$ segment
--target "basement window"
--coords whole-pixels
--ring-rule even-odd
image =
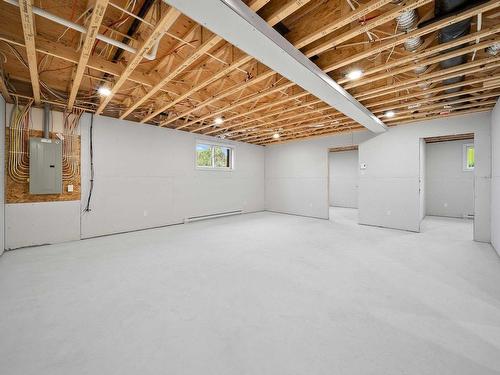
[[[474,170],[475,164],[475,152],[474,145],[472,144],[464,144],[463,150],[464,171],[470,171]]]
[[[202,169],[227,170],[233,169],[233,161],[234,155],[233,148],[225,145],[198,142],[196,145],[196,167]]]

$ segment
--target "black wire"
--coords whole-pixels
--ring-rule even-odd
[[[94,114],[91,114],[90,131],[90,186],[89,193],[86,206],[84,211],[86,212],[90,212],[91,210],[90,206],[91,200],[94,184],[94,173],[93,152],[93,124]]]

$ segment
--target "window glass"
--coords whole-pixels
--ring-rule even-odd
[[[472,144],[464,144],[464,154],[463,158],[464,162],[464,170],[466,171],[470,171],[474,170],[475,164],[475,152],[474,145]]]
[[[198,167],[212,169],[232,169],[233,157],[233,149],[230,147],[215,144],[203,143],[197,143],[196,148],[196,166]]]
[[[475,164],[475,152],[474,147],[470,146],[467,149],[467,168],[472,169],[474,168]]]
[[[213,166],[212,161],[212,148],[210,145],[202,144],[197,144],[196,148],[197,156],[197,166],[202,167],[211,167]]]
[[[231,149],[227,147],[219,146],[214,146],[214,151],[215,167],[218,168],[229,168],[230,166],[230,157],[231,159],[230,151]]]

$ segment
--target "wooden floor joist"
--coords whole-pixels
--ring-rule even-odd
[[[31,0],[21,0],[19,9],[12,3],[0,2],[0,11],[4,17],[0,30],[0,52],[3,57],[0,91],[7,99],[24,101],[34,98],[37,103],[49,102],[69,110],[76,108],[100,114],[233,140],[265,145],[286,141],[363,129],[359,124],[208,30],[161,1],[139,18],[134,5],[117,3],[110,7],[107,0],[74,0],[74,9],[58,6],[57,0],[46,0],[36,5],[45,12],[89,28],[89,33],[72,31],[39,15]],[[488,52],[488,48],[500,41],[500,1],[476,2],[460,11],[434,19],[435,5],[432,0],[364,0],[360,3],[350,3],[345,0],[242,0],[253,10],[374,114],[390,126],[449,115],[449,111],[464,114],[487,110],[500,93],[500,58]],[[470,34],[439,44],[438,35],[442,28],[469,18],[473,20]],[[416,9],[418,26],[406,32],[398,31],[396,18],[403,12]],[[422,37],[422,43],[414,53],[404,49],[404,42],[413,37]],[[468,59],[464,64],[443,68],[442,62],[463,55]],[[359,80],[349,80],[346,73],[359,68],[364,74]],[[129,44],[125,51],[108,44],[111,39]],[[96,91],[103,86],[111,89],[111,95],[99,98]],[[152,45],[157,51],[152,61],[143,57],[152,52]],[[396,111],[396,116],[390,119],[383,117],[387,111]],[[443,84],[446,79],[462,80],[451,84]],[[107,39],[96,38],[99,28]],[[223,119],[223,124],[213,124],[217,116]],[[277,131],[281,135],[277,141],[273,137]]]
[[[95,0],[92,11],[92,15],[89,23],[87,26],[87,33],[85,34],[85,38],[81,48],[80,56],[72,84],[68,101],[68,111],[72,111],[80,85],[85,70],[89,59],[91,55],[93,46],[106,10],[108,4],[108,0]]]
[[[37,55],[35,45],[35,24],[32,7],[33,7],[32,0],[19,0],[19,7],[20,11],[25,44],[31,82],[33,95],[35,104],[39,105],[41,102],[40,87],[38,71]]]
[[[169,29],[181,15],[179,11],[174,8],[170,8],[167,13],[165,13],[156,25],[154,29],[137,50],[137,51],[117,80],[113,85],[111,89],[111,94],[105,97],[96,111],[97,115],[101,114],[106,106],[111,100],[125,82],[130,75],[143,59],[145,54],[149,52],[153,47],[155,43],[159,42],[165,31]]]

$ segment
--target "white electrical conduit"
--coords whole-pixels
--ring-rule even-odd
[[[45,18],[61,25],[79,32],[83,34],[87,33],[87,29],[83,26],[55,15],[40,8],[33,6],[33,13],[41,17]],[[96,38],[106,43],[134,54],[137,52],[137,49],[130,46],[126,44],[101,34],[97,34]],[[156,59],[156,55],[158,50],[159,40],[153,47],[149,54],[143,56],[148,60],[152,60]],[[15,0],[4,0],[5,2],[15,6],[19,7],[19,2]]]

